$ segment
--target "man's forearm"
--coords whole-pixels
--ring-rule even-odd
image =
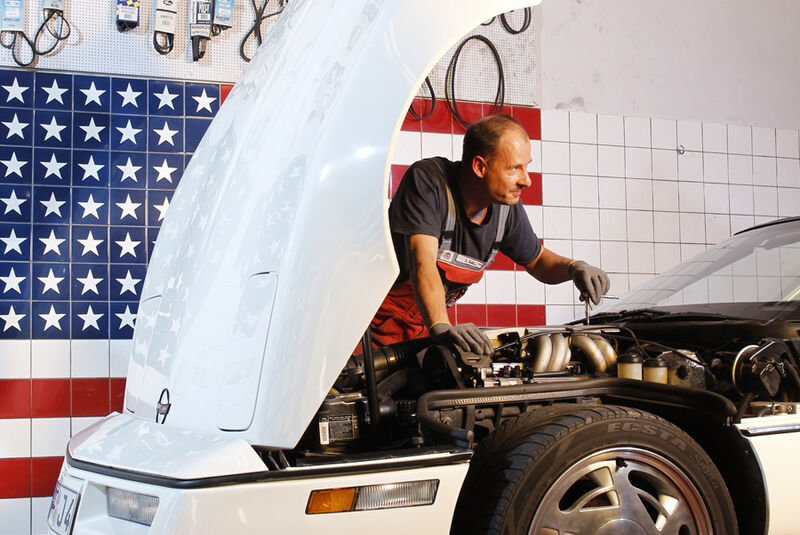
[[[444,322],[449,322],[445,302],[445,291],[437,268],[435,264],[425,263],[426,264],[414,266],[411,272],[411,277],[416,301],[424,321],[427,328],[437,323]]]
[[[533,262],[526,266],[526,270],[538,280],[547,284],[558,284],[570,280],[569,265],[572,261],[571,259],[557,254],[547,249],[543,249],[539,257]]]

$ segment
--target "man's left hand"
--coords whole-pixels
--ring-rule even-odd
[[[602,296],[607,293],[610,287],[610,281],[607,274],[601,269],[593,266],[580,259],[571,263],[568,268],[568,272],[575,285],[581,293],[581,300],[590,299],[593,304],[598,305]]]

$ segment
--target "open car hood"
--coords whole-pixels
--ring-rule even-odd
[[[128,373],[124,410],[136,417],[188,430],[237,435],[257,445],[285,448],[294,447],[398,274],[386,216],[390,158],[402,120],[419,85],[438,59],[468,31],[501,12],[538,3],[534,0],[352,0],[345,2],[314,2],[292,1],[222,107],[187,167],[155,246],[142,293]]]

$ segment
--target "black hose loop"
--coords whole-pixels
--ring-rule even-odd
[[[492,107],[487,115],[498,113],[502,110],[504,102],[505,91],[504,70],[503,72],[502,60],[497,49],[490,39],[482,35],[473,35],[463,40],[456,49],[446,72],[445,83],[445,97],[447,105],[452,115],[463,128],[467,128],[469,124],[461,115],[458,110],[455,94],[455,82],[457,62],[464,47],[467,43],[473,40],[477,40],[483,42],[490,50],[495,60],[498,71],[498,82],[496,95]]]

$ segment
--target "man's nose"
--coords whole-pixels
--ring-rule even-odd
[[[520,179],[517,184],[521,187],[529,187],[532,183],[531,179],[528,173],[524,170],[521,173]]]

